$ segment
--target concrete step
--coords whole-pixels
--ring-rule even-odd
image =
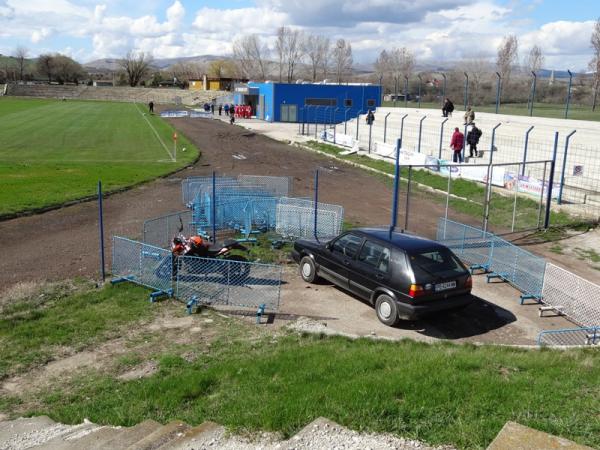
[[[3,441],[3,436],[7,435],[23,433],[29,432],[38,428],[45,427],[56,424],[53,420],[46,416],[37,416],[39,417],[27,418],[19,418],[15,420],[0,422],[0,445]]]
[[[191,428],[189,425],[180,421],[173,421],[163,426],[157,430],[151,433],[139,441],[127,447],[127,450],[155,450],[182,436],[185,432]]]
[[[210,446],[217,448],[219,448],[215,445],[222,441],[225,431],[224,427],[214,422],[206,421],[199,425],[188,430],[180,437],[168,443],[164,446],[159,448],[162,450],[195,450]]]
[[[24,448],[28,448],[50,450],[55,450],[78,449],[83,447],[71,445],[102,427],[90,422],[85,422],[81,424],[72,426],[64,426],[68,428],[61,433],[49,439],[42,442],[41,439],[39,444],[35,446],[25,447],[19,447],[20,449]]]
[[[110,450],[125,449],[145,438],[162,427],[161,424],[153,420],[146,420],[132,427],[126,428],[122,428],[120,433],[116,435],[111,439],[105,442],[103,446],[96,448]]]
[[[106,446],[106,444],[116,438],[124,432],[125,432],[126,428],[102,426],[79,439],[73,440],[65,446],[65,450],[70,449],[74,450],[83,449],[89,450],[96,449],[103,449],[110,448]]]

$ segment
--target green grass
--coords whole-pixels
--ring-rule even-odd
[[[96,194],[97,180],[102,180],[104,191],[109,192],[140,183],[175,170],[188,164],[198,156],[198,149],[179,132],[178,148],[186,147],[186,152],[179,151],[176,163],[172,162],[169,155],[157,138],[144,117],[148,118],[171,153],[173,128],[158,116],[142,116],[134,104],[84,101],[69,101],[22,99],[2,97],[0,101],[0,121],[2,125],[0,136],[0,216],[57,205]]]
[[[104,339],[108,335],[133,322],[137,322],[149,316],[153,311],[148,302],[143,300],[147,290],[128,284],[117,288],[109,286],[101,289],[84,288],[78,293],[66,293],[60,290],[44,294],[36,299],[26,299],[8,303],[0,312],[0,379],[26,371],[32,367],[50,361],[65,348],[78,350]]]
[[[452,210],[466,214],[476,219],[481,220],[484,214],[485,188],[483,184],[463,179],[453,179],[451,185],[451,193],[459,197],[449,199],[449,206]],[[503,195],[494,190],[491,195],[489,225],[505,230],[511,227],[513,214],[514,196]],[[341,148],[332,145],[313,141],[306,144],[315,149],[335,156],[341,159],[372,168],[387,174],[394,174],[394,165],[386,161],[372,159],[366,156],[356,154],[344,156],[340,155]],[[515,221],[515,229],[520,230],[537,228],[539,209],[538,201],[522,196],[517,196],[517,215]],[[413,170],[411,177],[415,182],[446,193],[448,186],[448,178],[436,174],[427,170]],[[574,219],[564,212],[550,212],[550,222],[554,225],[565,225],[573,223]],[[412,189],[423,195],[440,203],[446,203],[446,195],[441,193],[433,193],[425,191],[417,187]],[[408,168],[401,168],[402,187],[405,188],[408,175]],[[390,182],[386,176],[386,182]]]
[[[166,354],[160,360],[160,372],[148,378],[124,383],[95,373],[77,378],[65,391],[54,389],[41,395],[42,406],[30,413],[49,414],[53,419],[75,424],[86,418],[98,423],[132,425],[149,418],[162,422],[177,419],[193,424],[212,419],[234,429],[281,431],[288,436],[319,416],[327,417],[353,429],[394,433],[424,440],[433,444],[451,443],[461,448],[485,448],[506,422],[511,420],[592,446],[600,445],[600,387],[598,380],[600,353],[592,351],[531,351],[497,347],[443,344],[430,345],[407,340],[395,343],[358,339],[288,336],[274,342],[270,339],[253,343],[239,341],[218,345],[192,363],[178,356]]]
[[[564,119],[565,108],[565,104],[535,103],[534,105],[533,116],[539,117],[556,118]],[[570,104],[568,119],[583,120],[600,121],[600,107],[593,113],[589,105],[578,105]],[[523,116],[528,116],[529,112],[527,107],[527,103],[509,103],[505,104],[500,104],[499,114]],[[478,105],[473,107],[475,112],[495,113],[495,104],[491,105]],[[421,102],[421,108],[436,109],[441,109],[441,104],[429,102]],[[408,108],[418,108],[418,102],[408,102]],[[394,107],[393,102],[386,102],[381,106],[388,107]],[[397,101],[396,107],[405,107],[404,102]],[[464,105],[455,103],[455,107],[462,110]]]

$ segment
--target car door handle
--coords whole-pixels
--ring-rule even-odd
[[[375,275],[376,279],[381,280],[385,277],[384,276],[383,274],[379,274],[379,273]]]
[[[348,265],[346,266],[350,265],[350,261],[349,260],[345,260],[343,261],[344,265]]]

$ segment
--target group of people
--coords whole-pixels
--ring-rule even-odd
[[[477,148],[482,132],[474,123],[475,113],[469,105],[466,110],[464,116],[464,125],[469,128],[467,133],[466,140],[464,135],[457,126],[451,138],[450,146],[453,152],[453,162],[463,162],[463,149],[467,143],[469,146],[469,154],[470,158],[479,156]],[[442,113],[443,117],[448,117],[454,110],[454,105],[449,98],[445,98],[442,108]]]

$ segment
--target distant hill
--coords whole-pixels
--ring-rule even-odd
[[[181,62],[194,63],[205,63],[221,59],[231,59],[227,56],[205,55],[175,58],[162,58],[154,59],[151,65],[157,69],[162,70]],[[115,58],[105,58],[103,59],[94,60],[83,64],[84,68],[91,71],[120,71],[119,59]]]

